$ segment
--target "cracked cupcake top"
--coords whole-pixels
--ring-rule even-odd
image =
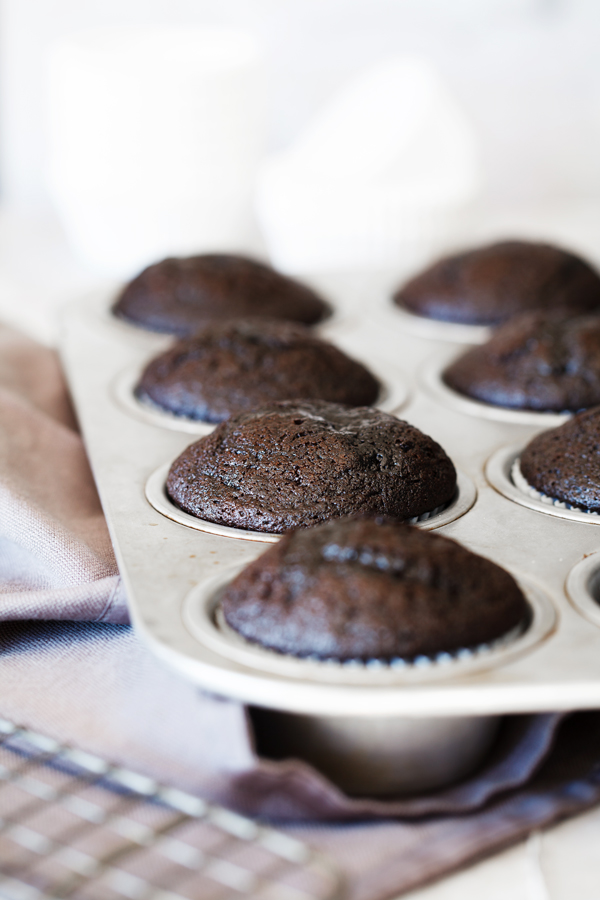
[[[341,516],[360,513],[382,514],[404,519],[423,514],[452,500],[456,489],[456,474],[453,464],[439,444],[413,426],[390,415],[368,407],[349,407],[322,401],[283,401],[232,417],[185,450],[172,465],[167,481],[167,494],[184,511],[209,521],[240,528],[277,533],[302,525],[311,525]]]

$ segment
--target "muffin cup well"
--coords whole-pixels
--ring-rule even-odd
[[[525,632],[530,624],[527,618],[512,629],[495,640],[477,645],[457,649],[451,652],[441,652],[433,656],[421,655],[409,660],[399,657],[388,660],[374,658],[367,660],[353,659],[341,661],[333,659],[322,660],[317,657],[293,657],[302,661],[315,663],[329,667],[334,666],[355,670],[363,669],[367,672],[387,669],[401,671],[413,669],[426,670],[439,674],[452,674],[452,667],[455,663],[484,660],[487,653],[494,653],[508,646]],[[217,628],[232,644],[251,652],[257,649],[261,656],[265,655],[265,661],[269,658],[279,661],[285,654],[263,647],[247,640],[228,625],[218,602],[213,611],[214,621]]]
[[[383,661],[378,659],[342,661],[295,657],[264,648],[248,641],[228,626],[220,612],[220,600],[224,590],[243,567],[238,565],[198,584],[187,596],[183,605],[182,614],[187,630],[199,641],[214,652],[236,663],[281,677],[326,683],[368,687],[441,681],[498,666],[518,655],[530,650],[553,630],[556,618],[554,607],[545,594],[532,584],[518,580],[528,605],[528,618],[510,631],[489,643],[438,654],[434,657],[419,656],[412,660]]]
[[[562,424],[574,414],[566,411],[560,413],[508,408],[486,403],[473,399],[454,390],[443,381],[443,372],[456,357],[456,353],[441,358],[437,355],[429,359],[421,368],[418,376],[420,385],[435,400],[457,412],[477,417],[511,424],[532,425],[547,428]]]
[[[201,519],[183,511],[172,502],[166,491],[166,481],[172,462],[168,462],[155,470],[146,483],[145,490],[146,499],[155,510],[170,519],[190,528],[229,538],[272,543],[280,540],[281,534],[253,531],[222,525]],[[425,513],[407,522],[425,530],[433,530],[451,522],[468,512],[475,503],[477,492],[473,481],[462,473],[457,471],[457,489],[454,499],[444,506]]]
[[[594,553],[581,559],[571,570],[566,581],[566,592],[573,605],[586,619],[596,625],[600,626],[600,553]]]
[[[169,429],[201,436],[209,434],[220,423],[210,423],[174,414],[162,408],[149,399],[141,400],[136,396],[135,391],[147,363],[126,367],[112,383],[111,392],[114,399],[123,410],[150,424]],[[372,407],[391,414],[399,411],[408,401],[410,394],[408,382],[404,375],[396,368],[384,363],[378,363],[374,365],[369,362],[368,366],[381,385],[380,395],[377,403]]]
[[[441,787],[463,777],[479,763],[494,739],[500,720],[497,716],[406,717],[374,715],[357,694],[355,715],[310,715],[270,710],[261,714],[269,717],[269,732],[274,733],[284,754],[302,758],[323,772],[342,789],[351,794],[376,796],[412,794]],[[291,689],[289,678],[295,680],[295,690],[302,691],[305,684],[315,683],[381,688],[405,683],[406,688],[427,681],[441,682],[495,666],[531,649],[553,629],[555,622],[554,608],[546,596],[535,587],[522,584],[529,607],[529,620],[492,644],[448,654],[439,654],[435,660],[424,657],[399,665],[373,660],[363,663],[320,661],[286,656],[249,643],[225,624],[218,605],[223,591],[242,566],[236,566],[197,586],[186,597],[182,611],[183,621],[191,635],[212,652],[246,668],[275,679],[285,679],[285,694]]]
[[[368,719],[342,716],[330,717],[291,714],[270,710],[260,710],[260,720],[268,730],[270,745],[275,745],[278,756],[303,759],[325,775],[344,792],[355,797],[405,797],[442,788],[466,776],[480,764],[493,743],[502,719],[498,716],[462,716],[443,718],[372,717]]]
[[[136,365],[129,367],[122,371],[112,384],[112,396],[123,410],[150,424],[160,427],[201,436],[211,433],[218,424],[195,420],[182,416],[175,415],[162,408],[148,399],[143,400],[138,398],[135,393],[135,389],[139,381],[145,366]]]
[[[541,493],[527,483],[520,471],[520,455],[523,449],[522,445],[512,445],[500,449],[491,456],[486,464],[485,471],[486,478],[492,487],[508,499],[521,505],[545,514],[588,524],[600,525],[600,513],[589,512],[570,506],[564,502]]]
[[[90,294],[86,301],[81,302],[81,310],[94,328],[100,328],[110,336],[135,346],[153,348],[155,354],[167,348],[174,339],[173,335],[141,328],[134,323],[113,314],[112,309],[122,289],[123,284],[113,285],[112,288]]]
[[[421,338],[436,340],[442,340],[454,343],[481,344],[488,340],[492,332],[492,327],[483,325],[472,325],[439,320],[417,315],[398,305],[392,301],[388,301],[388,305],[403,331]]]

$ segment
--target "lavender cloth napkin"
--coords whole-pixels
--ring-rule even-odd
[[[505,721],[499,740],[479,771],[459,785],[419,799],[374,801],[347,798],[315,770],[297,760],[259,760],[247,711],[239,704],[199,693],[194,687],[156,661],[124,623],[127,619],[125,598],[114,560],[107,531],[55,353],[7,329],[0,329],[0,619],[0,715],[247,813],[284,821],[288,829],[330,853],[349,877],[349,897],[359,900],[384,900],[518,838],[531,830],[600,801],[600,779],[594,766],[600,759],[600,713],[572,717],[563,723],[558,715],[511,717]]]
[[[56,354],[9,329],[0,327],[0,619],[60,619],[122,623],[128,621],[125,595],[118,573],[108,533],[81,439],[78,433]]]

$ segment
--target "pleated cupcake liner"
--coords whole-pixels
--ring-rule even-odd
[[[513,463],[511,470],[511,478],[514,485],[525,495],[548,505],[553,506],[558,509],[572,510],[583,515],[588,515],[596,519],[600,516],[599,512],[579,507],[549,496],[544,493],[539,491],[527,482],[521,471],[520,464],[520,456]]]
[[[526,619],[494,640],[478,644],[440,652],[434,655],[420,654],[413,658],[407,659],[399,656],[388,659],[372,658],[364,660],[357,658],[342,660],[332,658],[324,659],[316,655],[298,656],[283,653],[248,640],[227,623],[221,606],[217,605],[214,614],[216,626],[222,634],[244,648],[260,653],[271,659],[292,659],[296,661],[319,665],[325,668],[373,670],[400,670],[423,669],[431,667],[447,668],[456,663],[479,659],[483,656],[502,650],[511,644],[527,630],[529,623]]]

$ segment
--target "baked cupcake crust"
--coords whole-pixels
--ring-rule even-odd
[[[578,411],[600,403],[600,315],[588,315],[565,319],[561,313],[532,312],[517,316],[499,328],[485,344],[472,348],[447,368],[443,375],[444,382],[455,390],[474,399],[497,406],[542,411]]]
[[[114,315],[148,330],[186,337],[210,320],[254,316],[264,316],[313,324],[329,315],[331,310],[328,304],[307,286],[277,272],[269,266],[242,256],[227,254],[207,254],[183,258],[168,258],[146,268],[126,286],[113,307]]]
[[[417,315],[433,319],[466,324],[493,325],[504,321],[516,314],[533,309],[564,310],[568,315],[600,310],[600,277],[588,263],[574,254],[547,244],[522,241],[504,241],[444,258],[402,286],[392,298],[396,304]]]
[[[322,401],[284,401],[233,417],[187,448],[171,466],[166,485],[170,499],[188,514],[222,525],[278,534],[295,527],[313,525],[330,519],[357,513],[384,514],[403,519],[418,516],[452,500],[456,489],[456,470],[441,446],[410,424],[378,410],[366,407],[347,407]]]
[[[338,519],[310,529],[300,529],[290,533],[242,571],[220,598],[226,623],[247,640],[284,654],[323,659],[389,660],[398,657],[410,660],[420,655],[432,656],[493,641],[519,625],[527,616],[527,605],[523,594],[511,575],[490,561],[475,554],[450,539],[403,524],[364,519]]]
[[[295,398],[316,399],[359,406],[374,404],[381,391],[381,385],[367,369],[331,344],[318,338],[305,326],[280,320],[260,319],[246,319],[212,323],[191,338],[182,341],[150,362],[145,369],[135,392],[139,399],[147,400],[176,415],[203,421],[218,423],[237,413],[244,412],[278,400]]]
[[[585,510],[600,511],[600,407],[595,407],[576,415],[561,426],[544,432],[534,438],[526,447],[521,455],[520,464],[522,475],[530,485],[540,492],[578,508]]]

